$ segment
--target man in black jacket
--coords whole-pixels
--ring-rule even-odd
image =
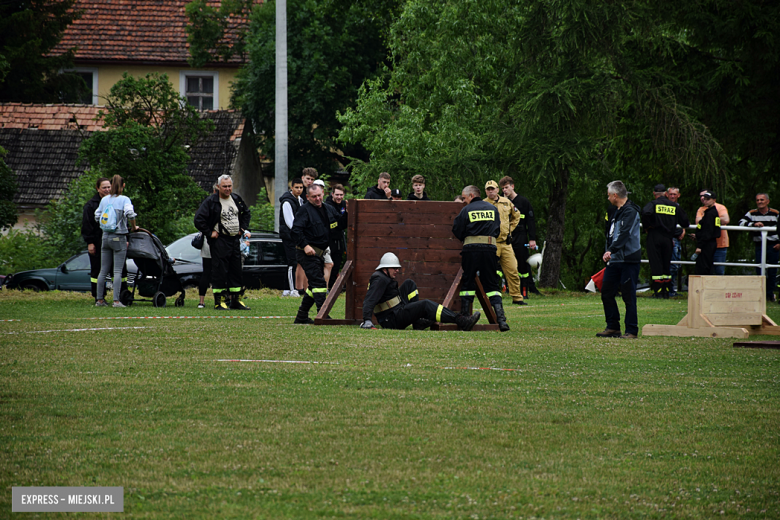
[[[297,264],[297,256],[295,246],[291,233],[295,214],[304,202],[301,196],[304,190],[304,184],[302,178],[294,178],[291,183],[291,188],[280,197],[280,208],[279,230],[286,256],[287,264],[288,289],[283,291],[283,296],[299,297],[295,283],[295,276]]]
[[[509,176],[505,176],[498,181],[505,197],[511,201],[515,209],[520,215],[519,223],[512,232],[511,239],[512,248],[517,260],[517,268],[521,285],[521,293],[523,298],[527,298],[529,292],[541,296],[535,284],[528,261],[528,249],[537,249],[535,217],[530,201],[526,198],[516,193],[513,179]]]
[[[344,199],[345,193],[344,187],[340,184],[337,184],[332,187],[331,195],[326,198],[325,203],[331,206],[341,215],[335,232],[331,234],[330,248],[333,265],[328,282],[328,287],[332,288],[343,264],[346,252],[346,243],[345,234],[348,224],[348,214],[346,208],[346,203]]]
[[[296,213],[292,233],[293,240],[296,245],[298,263],[304,270],[309,283],[294,321],[295,324],[310,324],[314,323],[308,316],[309,311],[314,303],[319,312],[326,298],[327,292],[327,284],[324,277],[324,261],[323,257],[330,242],[331,233],[336,231],[341,215],[331,206],[323,203],[323,190],[321,186],[314,184],[308,188],[307,196],[308,204],[304,204]]]
[[[242,270],[240,248],[240,239],[249,226],[250,212],[242,198],[232,192],[232,178],[228,175],[221,175],[217,182],[219,192],[206,198],[201,204],[195,215],[194,222],[196,228],[202,233],[208,242],[212,261],[212,290],[215,300],[215,309],[225,310],[229,309],[250,310],[239,298],[242,285]]]
[[[408,195],[406,200],[415,201],[429,201],[431,200],[425,191],[425,178],[419,174],[412,177],[412,191]]]
[[[702,217],[697,225],[696,238],[697,248],[695,252],[698,255],[696,259],[695,274],[700,275],[709,275],[713,274],[714,260],[715,252],[717,248],[717,240],[721,234],[721,222],[718,211],[715,205],[716,195],[711,191],[703,191],[700,196],[705,209]]]
[[[479,187],[471,185],[464,188],[461,195],[466,204],[454,221],[452,231],[455,236],[464,243],[461,254],[463,272],[460,295],[462,308],[460,313],[468,315],[475,296],[477,272],[496,315],[501,332],[510,330],[503,309],[501,291],[501,280],[498,274],[497,239],[500,233],[501,220],[498,211],[493,205],[481,200]]]
[[[90,264],[90,269],[91,291],[93,298],[97,299],[97,283],[101,265],[102,231],[98,223],[95,219],[95,212],[99,205],[102,198],[110,194],[111,186],[110,180],[104,177],[99,177],[96,183],[96,194],[83,206],[83,210],[81,230],[81,235],[87,245]],[[123,266],[121,285],[124,291],[127,285],[127,265]],[[111,267],[109,272],[114,272]]]
[[[377,186],[373,186],[368,189],[365,196],[365,199],[387,200],[391,200],[391,191],[389,187],[391,177],[389,173],[383,171],[379,176],[377,183]]]
[[[415,330],[422,330],[429,327],[436,322],[457,324],[460,330],[469,331],[480,318],[480,313],[476,312],[472,316],[458,315],[441,305],[429,300],[420,300],[416,285],[410,278],[403,282],[399,288],[396,278],[401,268],[400,261],[396,255],[388,252],[384,255],[375,271],[370,278],[368,290],[363,305],[363,321],[360,327],[366,329],[375,329],[371,316],[375,313],[382,328],[402,330],[412,325]]]
[[[666,189],[663,184],[659,184],[654,187],[654,200],[650,202],[643,208],[641,216],[642,223],[648,235],[646,246],[651,272],[654,297],[668,299],[672,283],[671,268],[671,261],[674,247],[673,238],[682,239],[689,224],[687,216],[680,206],[666,197]],[[677,229],[678,224],[683,228]]]

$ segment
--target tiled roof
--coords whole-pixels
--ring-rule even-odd
[[[68,184],[83,173],[88,166],[86,162],[77,166],[78,150],[81,143],[93,131],[103,131],[102,122],[92,121],[101,107],[82,105],[32,105],[16,103],[0,104],[0,145],[8,151],[5,161],[16,174],[19,188],[13,202],[22,206],[44,206],[52,200],[61,197]],[[198,185],[209,192],[216,178],[223,173],[232,173],[235,167],[245,125],[243,115],[234,111],[208,111],[201,115],[215,121],[215,131],[205,136],[190,149],[191,161],[187,169]]]
[[[189,56],[186,27],[188,22],[184,7],[192,0],[78,0],[75,7],[82,11],[82,16],[67,28],[61,41],[51,54],[58,55],[70,48],[77,47],[75,57],[77,63],[85,61],[113,61],[155,63],[163,62],[185,64]],[[232,21],[227,39],[230,40],[246,21],[237,18]],[[240,56],[234,56],[227,63],[238,65],[244,62]],[[210,0],[209,5],[217,8],[221,2]]]
[[[7,128],[49,130],[60,130],[64,129],[94,131],[102,128],[102,121],[95,121],[98,111],[103,107],[91,105],[61,104],[40,105],[16,103],[0,103],[0,128]]]

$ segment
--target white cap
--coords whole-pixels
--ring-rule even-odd
[[[325,186],[325,182],[319,179],[318,179],[313,182],[314,185],[318,185],[324,188]]]

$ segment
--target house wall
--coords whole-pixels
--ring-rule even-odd
[[[195,69],[148,65],[140,66],[112,65],[99,65],[91,67],[97,68],[97,84],[98,104],[104,104],[106,96],[114,84],[121,80],[123,73],[127,72],[134,77],[142,77],[149,73],[155,72],[167,74],[175,90],[182,94],[180,86],[181,80],[181,73],[212,73],[217,75],[216,85],[218,104],[214,109],[228,109],[230,105],[230,98],[231,92],[230,83],[235,80],[239,68],[211,68]]]

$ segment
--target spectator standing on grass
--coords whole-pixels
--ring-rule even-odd
[[[288,289],[284,290],[282,296],[299,297],[296,282],[297,257],[294,243],[291,233],[295,214],[304,202],[302,196],[304,189],[303,179],[299,178],[293,178],[290,189],[282,195],[279,199],[281,206],[279,224],[279,231],[285,252],[287,264],[287,269]]]
[[[204,234],[210,250],[212,266],[212,290],[215,301],[215,309],[222,310],[232,309],[237,310],[250,310],[241,300],[240,295],[243,281],[241,264],[240,239],[249,225],[250,212],[244,201],[239,195],[232,193],[233,185],[230,175],[221,175],[217,181],[218,193],[208,197],[202,202],[195,215],[194,220],[195,227]]]
[[[770,199],[767,193],[757,193],[756,198],[756,209],[748,211],[740,221],[738,225],[756,228],[769,227],[777,227],[780,214],[776,209],[769,208]],[[767,264],[777,264],[780,260],[780,237],[777,231],[773,233],[767,233],[767,247],[765,258]],[[776,278],[777,268],[766,269],[766,291],[767,301],[776,301],[774,293],[777,287],[777,282]],[[761,263],[762,250],[762,238],[760,232],[751,233],[755,248],[755,255],[756,263]],[[756,272],[760,275],[760,268],[756,268]]]
[[[497,239],[501,231],[501,221],[498,210],[492,205],[480,198],[480,189],[472,185],[464,188],[461,195],[466,205],[455,218],[452,229],[453,235],[463,243],[461,258],[463,272],[461,286],[461,314],[468,316],[476,293],[476,277],[478,276],[489,300],[496,314],[499,330],[503,332],[510,330],[504,312],[501,293],[501,279],[498,274]]]
[[[677,203],[673,202],[666,197],[666,189],[663,184],[659,184],[654,187],[653,193],[654,199],[642,209],[641,219],[648,236],[646,246],[651,270],[653,297],[666,299],[670,298],[672,276],[671,271],[671,263],[674,238],[682,238],[689,223],[687,217]]]
[[[382,172],[379,176],[377,181],[377,185],[368,188],[364,199],[387,200],[391,200],[391,190],[389,186],[391,178],[390,174],[386,172]]]
[[[202,264],[202,274],[199,280],[199,284],[198,288],[199,292],[199,303],[197,307],[200,309],[205,308],[205,296],[207,291],[211,284],[211,278],[212,270],[211,257],[208,242],[204,236],[203,244],[200,253]],[[212,193],[214,194],[218,193],[218,187],[216,183],[212,187]]]
[[[122,194],[125,187],[124,179],[118,175],[114,175],[111,180],[110,194],[102,198],[98,207],[94,214],[95,220],[101,223],[102,234],[101,247],[101,268],[97,283],[97,299],[96,306],[108,306],[104,299],[105,293],[105,281],[113,260],[113,307],[126,307],[120,302],[121,284],[115,282],[121,278],[128,247],[128,236],[130,232],[137,230],[136,221],[136,215],[131,200]],[[112,231],[107,229],[105,220],[110,216],[115,217],[115,225]]]
[[[528,249],[536,249],[536,229],[534,213],[529,200],[525,197],[518,195],[515,191],[515,185],[512,177],[506,176],[500,179],[499,184],[506,198],[511,201],[519,218],[518,223],[511,236],[511,245],[517,261],[517,268],[521,286],[521,294],[525,300],[529,292],[542,296],[535,285],[528,260],[529,256]]]
[[[344,262],[346,251],[346,241],[345,234],[348,224],[348,216],[346,208],[346,203],[344,199],[345,193],[344,187],[340,184],[337,184],[332,187],[331,195],[326,198],[325,203],[334,208],[340,215],[336,232],[331,233],[330,249],[333,266],[328,283],[328,288],[332,287]]]
[[[677,296],[677,275],[681,266],[676,263],[671,263],[670,267],[671,277],[671,289],[669,295],[671,297]],[[682,259],[681,250],[681,241],[684,236],[687,229],[687,227],[679,238],[673,237],[672,262],[678,262]],[[680,192],[679,188],[675,187],[669,187],[667,190],[667,197],[671,202],[678,203]],[[681,211],[683,211],[681,206],[680,205]]]
[[[425,178],[421,175],[417,175],[413,176],[412,181],[412,192],[409,193],[407,200],[416,201],[416,200],[429,201],[431,200],[427,195],[425,191]]]
[[[636,298],[636,289],[641,262],[640,227],[640,207],[628,199],[628,193],[624,184],[620,181],[614,181],[608,184],[608,200],[615,209],[609,216],[606,250],[602,260],[607,263],[602,282],[601,297],[605,313],[606,325],[605,330],[596,334],[596,337],[636,339],[639,331]],[[620,315],[616,298],[619,291],[625,305],[625,334],[621,335],[620,328]]]
[[[704,190],[700,191],[700,199],[703,205],[698,209],[696,217],[696,224],[699,223],[705,211],[709,206],[705,205],[703,201],[703,194],[708,191],[711,195],[719,217],[720,225],[729,225],[730,219],[727,208],[722,204],[718,203],[715,197],[715,193],[711,190]],[[722,229],[720,237],[717,240],[715,253],[713,258],[713,262],[721,263],[726,262],[729,240],[728,232]],[[712,270],[710,274],[715,275],[725,275],[725,266],[717,266],[713,265]]]
[[[698,275],[710,275],[714,274],[714,260],[717,247],[717,241],[723,232],[721,229],[721,221],[718,210],[715,206],[716,197],[714,192],[710,191],[703,191],[700,196],[704,209],[702,215],[697,224],[696,238],[697,248],[695,252],[697,256],[695,273]]]
[[[99,177],[96,182],[96,193],[83,207],[81,231],[81,235],[88,248],[88,256],[90,263],[90,270],[91,292],[95,303],[97,300],[97,286],[98,278],[101,268],[102,231],[98,223],[95,219],[95,212],[100,204],[102,198],[109,195],[111,187],[110,180],[104,177]]]

